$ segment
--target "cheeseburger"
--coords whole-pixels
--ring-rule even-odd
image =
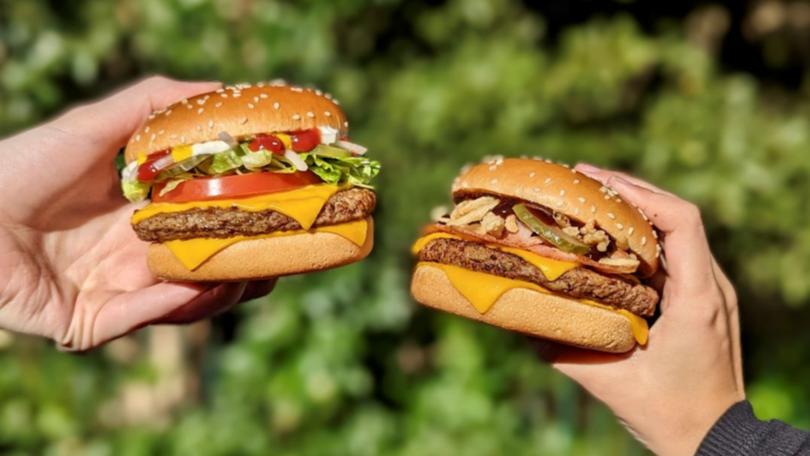
[[[366,148],[348,141],[348,121],[335,100],[320,91],[275,83],[231,86],[190,98],[151,114],[130,139],[123,154],[127,165],[122,172],[122,186],[125,197],[134,203],[151,198],[151,202],[135,212],[130,221],[139,238],[150,243],[147,264],[154,274],[167,280],[216,281],[254,279],[326,269],[363,259],[373,246],[372,214],[377,197],[369,184],[379,170],[379,163],[366,157]]]
[[[507,159],[496,157],[463,171],[453,183],[452,191],[455,207],[425,229],[425,235],[416,241],[412,249],[418,259],[411,286],[415,299],[428,306],[512,330],[593,350],[620,353],[647,342],[647,318],[654,314],[659,297],[655,290],[643,282],[659,269],[659,250],[656,233],[643,213],[623,200],[614,190],[568,167],[537,159]]]

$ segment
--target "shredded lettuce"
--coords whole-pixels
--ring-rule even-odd
[[[232,149],[209,155],[190,158],[161,173],[155,182],[167,182],[161,191],[161,196],[173,190],[183,181],[201,176],[217,176],[231,174],[242,174],[260,170],[279,173],[292,173],[297,172],[295,165],[286,157],[267,150],[251,151],[247,142],[242,142]],[[313,151],[297,154],[310,170],[328,184],[360,186],[370,188],[372,179],[379,173],[381,166],[379,162],[362,156],[356,156],[346,150],[332,145],[320,144]],[[136,169],[128,174],[122,173],[122,189],[126,198],[131,201],[136,202],[148,198],[152,183],[145,183],[132,178]]]
[[[151,188],[150,184],[141,182],[137,180],[122,180],[122,190],[125,198],[131,202],[138,202],[147,198]]]

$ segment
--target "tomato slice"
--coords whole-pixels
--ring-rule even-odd
[[[248,174],[206,178],[196,178],[182,182],[174,189],[160,197],[160,192],[166,183],[156,184],[153,189],[152,202],[171,202],[175,203],[246,197],[290,190],[308,185],[322,183],[321,179],[309,171],[292,173],[252,172]]]

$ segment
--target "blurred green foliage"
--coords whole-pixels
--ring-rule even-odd
[[[337,95],[352,120],[352,137],[383,162],[376,248],[369,261],[332,271],[284,280],[270,297],[253,302],[206,326],[182,330],[183,352],[168,368],[153,330],[84,357],[60,354],[40,341],[2,336],[0,354],[0,448],[4,454],[224,454],[353,455],[642,454],[643,450],[618,425],[608,411],[540,361],[520,337],[414,307],[406,291],[411,260],[407,249],[432,206],[447,203],[449,183],[460,166],[489,154],[537,154],[568,162],[586,161],[632,171],[701,205],[715,253],[736,282],[741,300],[749,395],[760,414],[810,428],[810,332],[810,206],[810,79],[804,71],[796,83],[784,84],[719,62],[718,50],[730,16],[724,7],[686,7],[671,17],[622,13],[620,7],[567,22],[551,9],[533,9],[515,0],[454,0],[429,5],[397,0],[358,0],[286,2],[266,0],[0,1],[0,132],[7,134],[33,124],[75,102],[95,97],[139,76],[157,72],[188,79],[218,79],[233,82],[283,78],[318,86]],[[784,62],[791,34],[771,27],[764,36],[762,62]],[[164,382],[180,369],[190,372],[179,394]],[[756,10],[746,19],[756,27]]]

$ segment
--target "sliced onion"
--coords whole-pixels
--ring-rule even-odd
[[[298,171],[307,171],[308,167],[304,160],[300,158],[300,156],[295,152],[291,150],[287,149],[284,154],[285,158],[292,162],[295,167]]]
[[[137,172],[138,166],[137,160],[129,163],[126,167],[122,169],[121,174],[122,180],[133,181],[137,180]]]
[[[220,131],[218,134],[219,139],[226,143],[227,144],[232,148],[234,148],[238,146],[238,142],[231,135],[224,131]]]
[[[342,148],[356,155],[363,155],[367,152],[367,148],[363,146],[343,140],[339,140],[334,143],[339,147]]]

